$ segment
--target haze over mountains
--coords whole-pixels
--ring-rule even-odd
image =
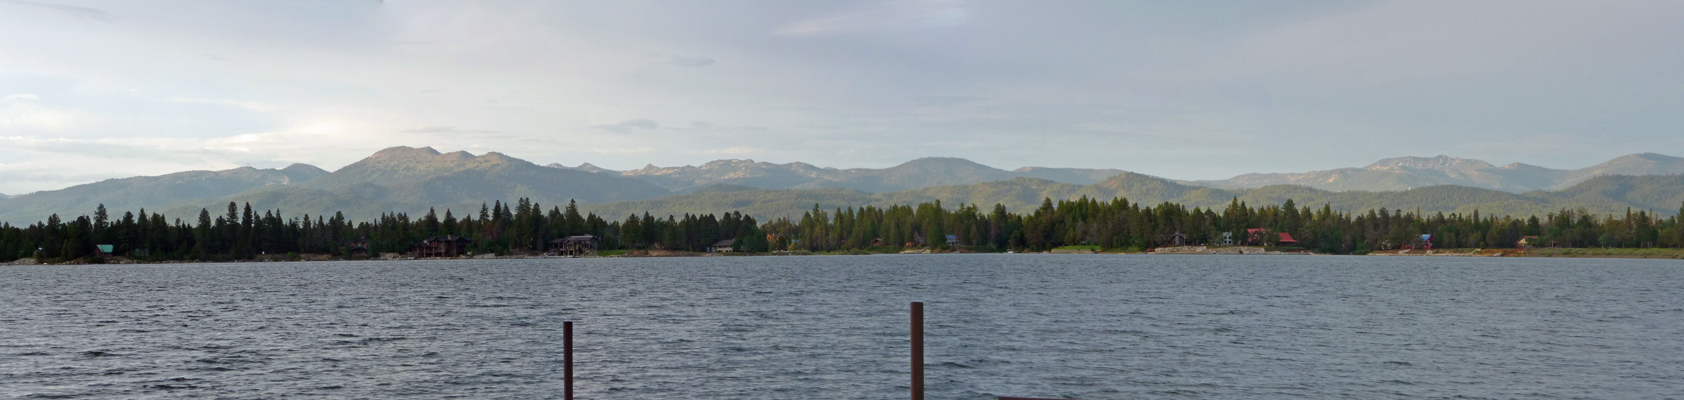
[[[722,184],[767,189],[796,189],[845,188],[875,193],[905,190],[933,186],[976,183],[1030,177],[1070,183],[1087,184],[1095,183],[1124,172],[1116,169],[1090,169],[1027,167],[1006,171],[959,158],[932,158],[917,159],[886,169],[855,168],[851,169],[823,168],[800,162],[781,164],[743,160],[718,160],[698,166],[660,167],[649,165],[641,169],[624,171],[608,170],[586,163],[574,168],[556,164],[548,165],[552,167],[641,179],[668,189],[681,192]]]
[[[1493,189],[1516,193],[1538,190],[1561,190],[1599,175],[1660,175],[1684,173],[1684,159],[1655,153],[1625,155],[1595,166],[1571,170],[1560,170],[1519,163],[1497,167],[1484,161],[1443,156],[1429,157],[1403,157],[1383,159],[1363,168],[1348,168],[1300,173],[1257,173],[1240,175],[1226,180],[1204,181],[1179,181],[1185,184],[1229,189],[1254,188],[1276,185],[1300,185],[1332,191],[1394,191],[1438,185],[1454,185]]]
[[[738,186],[718,186],[691,193],[653,199],[592,205],[581,207],[600,215],[615,216],[647,212],[655,215],[716,213],[736,210],[759,218],[798,217],[815,206],[828,211],[838,207],[884,206],[940,201],[945,205],[974,204],[987,209],[998,203],[1015,213],[1030,212],[1041,204],[1042,199],[1065,200],[1084,196],[1104,200],[1123,198],[1146,207],[1168,202],[1188,207],[1222,208],[1235,199],[1252,206],[1281,204],[1290,199],[1299,206],[1320,209],[1324,204],[1338,211],[1363,211],[1380,209],[1471,214],[1477,210],[1484,215],[1542,215],[1562,209],[1580,209],[1599,214],[1618,214],[1628,210],[1651,210],[1662,215],[1676,215],[1684,201],[1684,175],[1598,176],[1562,191],[1535,191],[1519,194],[1488,189],[1448,185],[1389,192],[1329,191],[1291,184],[1250,189],[1226,189],[1192,186],[1142,174],[1126,173],[1095,184],[1081,185],[1029,178],[964,185],[941,186],[875,194],[840,188],[801,190],[758,189]]]
[[[477,212],[483,202],[528,198],[547,208],[574,200],[608,217],[637,213],[712,213],[738,210],[758,217],[795,215],[819,203],[822,207],[905,204],[936,200],[949,204],[1004,205],[1017,212],[1037,207],[1043,198],[1066,199],[1082,196],[1105,199],[1123,197],[1144,205],[1169,201],[1199,207],[1220,206],[1235,198],[1255,204],[1277,204],[1290,198],[1302,205],[1328,204],[1337,209],[1361,211],[1380,207],[1468,213],[1476,208],[1488,214],[1531,214],[1581,206],[1596,212],[1614,212],[1630,207],[1673,214],[1684,197],[1684,159],[1651,153],[1629,155],[1584,169],[1558,170],[1520,164],[1496,167],[1482,161],[1447,157],[1405,157],[1382,160],[1367,167],[1289,174],[1248,174],[1222,181],[1179,181],[1109,169],[1026,167],[1008,171],[957,158],[922,158],[889,168],[830,169],[803,163],[776,164],[749,160],[719,160],[699,166],[656,167],[617,172],[585,164],[576,167],[542,166],[491,151],[478,156],[463,152],[441,153],[431,148],[393,147],[331,173],[302,163],[279,169],[238,168],[224,171],[190,171],[159,176],[116,179],[0,199],[0,221],[28,225],[55,213],[63,217],[89,214],[101,203],[116,215],[141,208],[192,221],[202,208],[220,216],[229,202],[250,203],[255,210],[281,209],[287,216],[344,214],[362,221],[391,211],[417,215],[431,209],[463,215]]]

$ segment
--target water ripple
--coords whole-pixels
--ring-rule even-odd
[[[644,259],[586,259],[21,267],[0,268],[0,397],[73,399],[254,398],[559,398],[561,393],[561,320],[577,320],[578,386],[582,399],[677,399],[904,398],[907,388],[906,303],[926,301],[929,394],[931,399],[991,399],[998,395],[1089,399],[1418,398],[1680,398],[1684,390],[1684,267],[1673,261],[1611,260],[965,255]]]

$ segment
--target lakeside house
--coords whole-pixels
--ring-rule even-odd
[[[708,252],[717,253],[734,252],[733,246],[735,241],[734,239],[725,239],[715,242],[707,247]]]
[[[584,256],[595,255],[601,246],[602,240],[598,237],[594,235],[576,235],[563,238],[551,240],[549,243],[549,253],[562,256]]]
[[[1180,232],[1176,232],[1168,237],[1166,241],[1166,246],[1188,246],[1193,245],[1193,242],[1188,235]]]
[[[1279,237],[1278,246],[1296,246],[1301,243],[1290,236],[1290,234],[1282,232],[1283,233],[1279,233]]]
[[[929,246],[922,234],[914,233],[912,237],[910,242],[906,242],[902,247],[909,248],[919,248]]]
[[[459,257],[466,254],[468,245],[470,241],[468,238],[451,235],[445,236],[436,236],[425,239],[413,249],[417,258],[450,258]]]
[[[1515,247],[1519,249],[1529,249],[1537,245],[1540,240],[1538,236],[1524,236],[1517,241]]]
[[[370,254],[370,246],[371,242],[367,237],[349,241],[344,243],[346,256],[357,257],[357,256],[366,257]]]

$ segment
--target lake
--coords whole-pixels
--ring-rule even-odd
[[[576,321],[577,387],[579,399],[907,399],[908,302],[925,301],[929,399],[990,399],[997,396],[1097,399],[1418,398],[1684,398],[1684,262],[1662,260],[1279,256],[994,255],[924,255],[401,261],[0,267],[0,398],[560,398],[562,391],[562,321]]]

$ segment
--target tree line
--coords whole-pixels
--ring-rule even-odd
[[[603,249],[702,251],[721,240],[732,239],[736,250],[750,252],[798,250],[818,252],[858,250],[893,251],[909,248],[962,249],[974,251],[1040,251],[1074,244],[1131,252],[1168,244],[1177,237],[1198,244],[1221,244],[1225,233],[1239,244],[1278,246],[1284,233],[1297,240],[1298,247],[1329,254],[1358,254],[1415,244],[1423,234],[1433,235],[1433,245],[1442,248],[1514,248],[1523,237],[1535,244],[1568,247],[1684,247],[1684,229],[1677,215],[1664,218],[1648,211],[1629,211],[1622,215],[1600,215],[1569,209],[1526,218],[1417,212],[1383,209],[1355,212],[1297,206],[1291,199],[1279,205],[1250,206],[1235,199],[1222,210],[1189,208],[1173,203],[1143,205],[1121,198],[1105,201],[1085,197],[1060,201],[1045,200],[1035,211],[1018,215],[997,204],[987,211],[973,204],[945,207],[939,201],[914,205],[825,209],[816,206],[798,218],[780,218],[763,223],[739,212],[658,217],[646,213],[615,221],[580,212],[575,202],[546,209],[524,197],[511,204],[495,201],[472,214],[457,216],[452,209],[415,216],[391,212],[371,221],[350,222],[343,214],[286,216],[279,210],[254,211],[249,205],[231,204],[218,216],[203,208],[196,218],[184,220],[142,210],[114,216],[102,204],[93,213],[66,220],[55,214],[43,221],[23,227],[0,223],[0,263],[26,257],[65,260],[100,257],[99,245],[110,245],[109,254],[144,260],[242,260],[264,255],[321,254],[345,256],[351,242],[365,242],[370,252],[406,252],[425,238],[457,235],[470,240],[469,250],[477,254],[541,253],[552,239],[591,234],[601,239]]]

